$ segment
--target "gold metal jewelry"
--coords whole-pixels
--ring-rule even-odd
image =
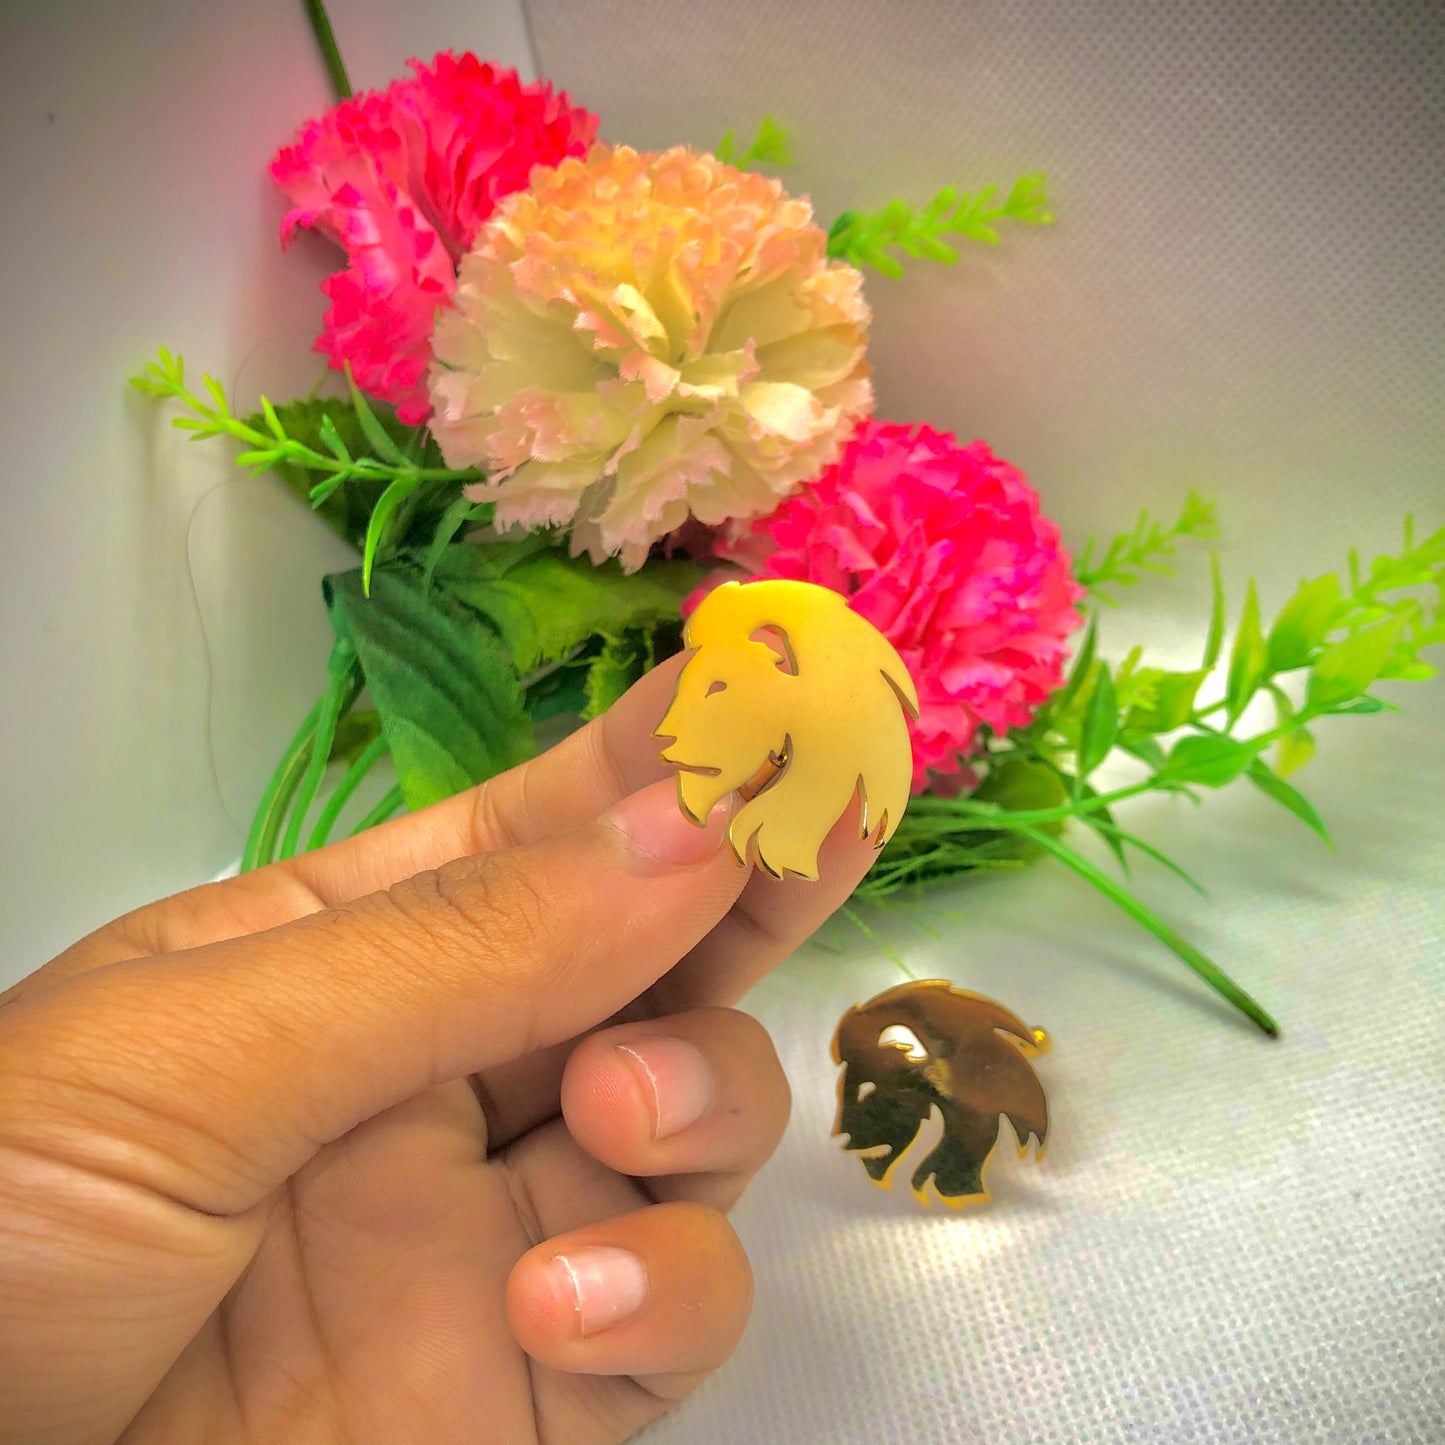
[[[818,878],[818,849],[849,806],[857,808],[859,834],[881,847],[896,828],[908,803],[913,760],[906,721],[918,717],[918,694],[894,647],[837,592],[810,583],[773,580],[722,584],[705,598],[687,621],[683,642],[693,653],[679,676],[676,693],[654,736],[671,739],[661,757],[678,768],[679,803],[688,817],[701,825],[717,802],[736,791],[744,801],[730,823],[729,842],[741,862],[751,858],[769,874]]]
[[[886,1189],[901,1159],[937,1107],[943,1119],[943,1136],[912,1172],[911,1191],[926,1206],[929,1180],[944,1203],[956,1207],[989,1199],[983,1174],[998,1142],[1002,1115],[1010,1120],[1024,1159],[1033,1140],[1036,1158],[1042,1158],[1048,1130],[1047,1098],[1029,1059],[1049,1051],[1051,1041],[1043,1029],[1030,1028],[997,1002],[940,981],[920,981],[897,986],[844,1013],[833,1040],[832,1059],[843,1066],[834,1134],[846,1136],[845,1148],[858,1154],[871,1180]]]

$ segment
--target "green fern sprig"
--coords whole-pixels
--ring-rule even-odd
[[[1147,575],[1173,575],[1172,561],[1182,540],[1211,540],[1218,536],[1216,505],[1192,491],[1187,494],[1175,522],[1167,525],[1155,520],[1147,508],[1141,511],[1132,529],[1114,536],[1096,561],[1094,555],[1098,542],[1090,537],[1074,563],[1075,580],[1088,591],[1092,600],[1112,605],[1117,601],[1109,589],[1134,587]]]
[[[897,198],[875,212],[847,210],[833,223],[828,240],[828,256],[860,266],[867,265],[887,276],[900,277],[904,266],[890,251],[891,247],[913,257],[952,266],[958,259],[958,251],[942,238],[952,235],[991,246],[999,243],[998,225],[1005,221],[1039,226],[1053,222],[1046,196],[1046,177],[1040,172],[1018,177],[1002,201],[995,201],[997,187],[989,186],[965,194],[953,187],[942,188],[919,210]]]
[[[322,476],[308,493],[313,506],[320,507],[347,482],[380,482],[386,484],[372,510],[363,547],[364,582],[368,592],[374,564],[385,539],[411,497],[426,484],[441,483],[455,488],[484,479],[486,474],[475,468],[458,469],[419,465],[418,458],[424,435],[419,429],[400,441],[386,428],[348,373],[351,406],[369,452],[360,456],[348,447],[329,415],[322,420],[319,433],[324,452],[291,434],[283,417],[267,397],[261,397],[259,418],[240,418],[233,412],[222,383],[208,374],[202,377],[209,404],[187,386],[183,358],[161,347],[156,359],[129,380],[133,387],[152,398],[177,401],[188,413],[173,419],[173,427],[192,433],[195,440],[227,436],[246,447],[234,460],[255,475],[291,465]]]
[[[196,440],[227,435],[249,448],[235,458],[237,464],[258,475],[287,462],[328,476],[313,491],[316,500],[324,500],[338,486],[355,479],[392,480],[405,477],[421,481],[450,481],[463,484],[485,479],[485,474],[477,469],[422,468],[411,462],[381,425],[363,395],[352,385],[352,400],[367,439],[375,449],[372,455],[352,456],[333,427],[322,426],[328,455],[289,435],[270,400],[262,396],[260,404],[265,431],[233,413],[221,382],[207,374],[202,383],[211,400],[209,405],[186,385],[183,358],[161,347],[157,359],[130,378],[130,385],[148,396],[178,402],[190,413],[173,419],[175,428],[193,433]]]
[[[765,115],[752,142],[739,154],[735,130],[727,130],[713,151],[717,158],[740,169],[755,165],[766,165],[781,169],[793,164],[789,134],[771,115]]]

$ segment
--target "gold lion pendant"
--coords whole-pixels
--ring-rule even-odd
[[[1047,1098],[1029,1059],[1049,1051],[1050,1039],[1043,1029],[1030,1028],[994,1000],[956,988],[944,981],[919,981],[898,986],[845,1013],[833,1040],[833,1062],[842,1065],[834,1135],[846,1137],[845,1149],[856,1152],[873,1182],[887,1189],[903,1156],[937,1109],[942,1119],[943,1135],[912,1172],[911,1191],[926,1206],[929,1181],[945,1204],[956,1207],[989,1200],[983,1174],[999,1140],[1002,1117],[1009,1118],[1023,1159],[1034,1141],[1036,1158],[1042,1158],[1048,1131]]]
[[[766,580],[724,583],[705,598],[685,624],[684,645],[693,652],[680,674],[674,699],[653,735],[671,740],[661,757],[678,769],[679,806],[699,826],[717,803],[735,791],[744,801],[729,825],[729,842],[736,856],[779,878],[791,873],[815,881],[819,851],[829,832],[851,806],[857,809],[859,835],[881,847],[896,829],[908,803],[913,769],[907,720],[919,716],[916,689],[896,649],[836,591],[800,581]]]

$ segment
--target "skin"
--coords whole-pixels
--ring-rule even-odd
[[[762,1026],[727,1006],[807,937],[847,896],[875,854],[846,819],[825,846],[818,884],[749,874],[723,843],[727,806],[701,830],[684,821],[651,731],[671,698],[680,660],[653,672],[607,714],[542,757],[470,793],[323,850],[141,909],[90,936],[0,998],[0,1440],[32,1442],[507,1442],[598,1445],[624,1440],[699,1385],[736,1347],[752,1304],[752,1274],[725,1214],[778,1142],[789,1108],[786,1082]],[[647,1293],[636,1311],[589,1333],[557,1260],[601,1245],[642,1261]],[[689,1042],[705,1060],[711,1098],[696,1121],[658,1138],[658,1123],[678,1102],[636,1065],[662,1039]]]

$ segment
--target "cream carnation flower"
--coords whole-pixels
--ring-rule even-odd
[[[499,527],[572,526],[574,554],[586,550],[596,561],[619,552],[629,570],[641,565],[652,543],[694,517],[708,526],[764,514],[837,457],[856,420],[872,408],[864,339],[869,318],[857,269],[829,260],[809,202],[787,196],[777,182],[680,147],[654,155],[598,145],[587,156],[535,171],[529,188],[502,201],[462,263],[454,310],[441,316],[434,338],[432,429],[449,465],[486,467],[494,474],[472,494],[495,503]]]

